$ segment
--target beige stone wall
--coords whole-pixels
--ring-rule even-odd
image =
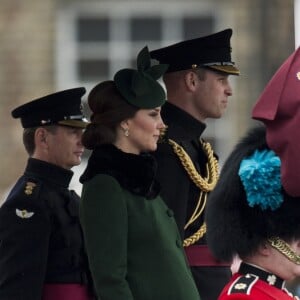
[[[55,90],[55,57],[56,15],[61,5],[71,5],[78,0],[1,0],[0,7],[0,116],[0,199],[9,187],[23,171],[27,156],[21,141],[22,131],[18,120],[13,120],[10,115],[11,110],[18,105]],[[241,70],[241,76],[234,80],[234,94],[231,105],[228,110],[228,117],[234,121],[231,141],[226,141],[226,145],[229,149],[252,123],[250,116],[252,106],[266,83],[281,63],[294,50],[293,0],[197,0],[201,3],[213,3],[216,7],[214,11],[218,20],[217,28],[233,27],[234,33],[232,43],[234,50],[233,55]],[[87,6],[91,2],[97,2],[102,0],[90,0],[84,2]],[[123,0],[121,4],[125,5],[131,0]]]
[[[1,0],[0,5],[0,98],[0,110],[1,114],[0,123],[0,199],[4,192],[16,179],[23,170],[27,155],[23,149],[21,134],[22,130],[19,121],[12,119],[10,113],[14,107],[36,97],[53,90],[53,37],[54,29],[53,16],[55,11],[54,6],[55,1],[51,0]]]
[[[241,70],[241,76],[234,78],[233,76],[229,77],[233,87],[233,96],[229,98],[229,104],[226,112],[222,119],[215,121],[216,134],[220,137],[216,150],[220,156],[221,164],[226,158],[232,148],[249,127],[253,126],[256,122],[251,119],[251,111],[254,104],[268,81],[283,61],[286,58],[291,54],[294,49],[294,35],[293,0],[282,1],[278,0],[243,0],[239,1],[235,0],[215,0],[215,11],[218,22],[217,26],[219,30],[230,26],[233,30],[233,35],[231,41],[233,49],[232,57]],[[224,137],[223,131],[230,132],[230,138]]]
[[[224,24],[231,24],[234,31],[232,42],[234,57],[241,71],[241,75],[235,80],[233,100],[235,104],[232,113],[236,123],[232,142],[238,139],[255,122],[250,119],[252,107],[270,78],[281,64],[294,50],[294,29],[293,0],[243,0],[239,1],[235,0],[227,1],[218,0],[216,5],[221,11],[225,11],[223,19]]]

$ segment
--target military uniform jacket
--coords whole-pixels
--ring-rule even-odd
[[[161,196],[166,203],[174,212],[176,221],[178,225],[181,236],[185,238],[191,235],[203,224],[204,220],[203,216],[199,219],[188,229],[184,231],[184,227],[188,219],[192,214],[197,203],[200,191],[191,180],[172,148],[168,143],[164,142],[158,144],[158,149],[154,154],[158,164],[157,178],[161,186]],[[162,118],[168,127],[166,137],[172,139],[184,148],[194,163],[196,168],[202,176],[206,176],[206,168],[207,158],[201,147],[199,140],[206,126],[175,106],[167,102],[162,108]],[[204,243],[204,239],[198,242]]]
[[[85,236],[88,256],[97,293],[101,300],[164,300],[168,299],[185,300],[199,300],[199,295],[184,255],[181,239],[171,210],[167,207],[159,196],[159,185],[154,181],[155,169],[155,162],[152,156],[146,155],[137,155],[125,153],[110,145],[103,145],[93,152],[89,160],[87,169],[81,178],[83,185],[82,201],[80,208],[80,215]]]
[[[204,222],[204,213],[190,226],[184,231],[184,226],[194,211],[199,198],[200,190],[193,182],[187,173],[178,157],[171,146],[165,141],[158,144],[158,148],[154,155],[158,163],[158,169],[157,176],[158,180],[161,185],[161,195],[168,207],[172,209],[182,237],[187,238],[196,232]],[[206,171],[207,157],[200,143],[200,138],[207,125],[200,122],[182,110],[167,102],[162,108],[162,118],[168,127],[165,138],[174,140],[178,144],[183,147],[193,162],[195,167],[202,177],[207,176]],[[225,285],[230,279],[231,275],[229,267],[204,267],[192,267],[192,271],[202,299],[215,299]],[[195,244],[206,244],[205,236]]]
[[[41,300],[44,283],[78,283],[87,284],[87,261],[84,249],[82,232],[79,222],[79,198],[73,191],[69,191],[68,188],[73,172],[42,161],[30,158],[24,174],[18,181],[11,191],[8,197],[0,209],[0,300]]]
[[[284,288],[284,281],[280,278],[270,273],[264,271],[252,265],[249,265],[242,263],[239,272],[235,274],[219,296],[218,300],[283,300],[300,299],[294,296],[290,293]]]

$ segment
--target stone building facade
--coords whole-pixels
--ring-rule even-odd
[[[1,95],[0,106],[0,199],[4,197],[5,193],[23,171],[27,157],[22,142],[22,132],[19,122],[11,118],[10,113],[14,107],[30,100],[58,90],[84,85],[88,90],[98,81],[111,77],[115,70],[130,64],[139,49],[147,43],[150,49],[186,38],[190,38],[231,27],[234,32],[232,40],[233,58],[241,70],[241,76],[231,79],[234,91],[226,115],[220,120],[208,122],[207,138],[213,141],[216,151],[223,161],[237,140],[253,122],[250,118],[251,108],[266,83],[278,67],[294,49],[294,1],[290,0],[159,0],[144,1],[140,0],[88,0],[84,1],[74,0],[0,0],[0,88]]]

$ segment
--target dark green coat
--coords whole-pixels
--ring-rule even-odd
[[[154,180],[153,158],[149,156],[140,156],[124,153],[112,146],[107,145],[95,151],[91,157],[86,171],[82,178],[84,183],[80,213],[90,265],[98,296],[103,300],[167,300],[171,299],[182,300],[199,300],[199,296],[183,252],[182,241],[178,232],[172,211],[168,208],[157,194],[159,189]]]

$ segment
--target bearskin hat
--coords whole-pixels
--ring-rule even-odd
[[[267,239],[276,236],[288,242],[295,238],[300,238],[300,199],[289,196],[283,189],[278,174],[278,183],[276,183],[274,177],[264,178],[264,174],[256,179],[261,180],[268,184],[270,190],[277,189],[282,197],[282,203],[276,208],[265,207],[263,208],[259,205],[249,205],[247,197],[249,198],[244,185],[239,174],[241,164],[244,159],[254,154],[255,151],[270,151],[266,142],[266,131],[264,126],[260,126],[250,129],[245,137],[241,139],[227,159],[222,169],[219,180],[215,189],[210,193],[207,204],[205,217],[207,226],[207,242],[209,247],[216,258],[225,261],[231,261],[233,257],[237,254],[242,258],[255,253],[259,246],[266,242]],[[257,193],[260,200],[264,201],[268,201],[270,196],[265,189],[258,189]],[[266,166],[266,174],[270,173]],[[280,164],[280,158],[276,157]],[[251,186],[250,178],[248,184]],[[280,174],[280,166],[278,172]]]

